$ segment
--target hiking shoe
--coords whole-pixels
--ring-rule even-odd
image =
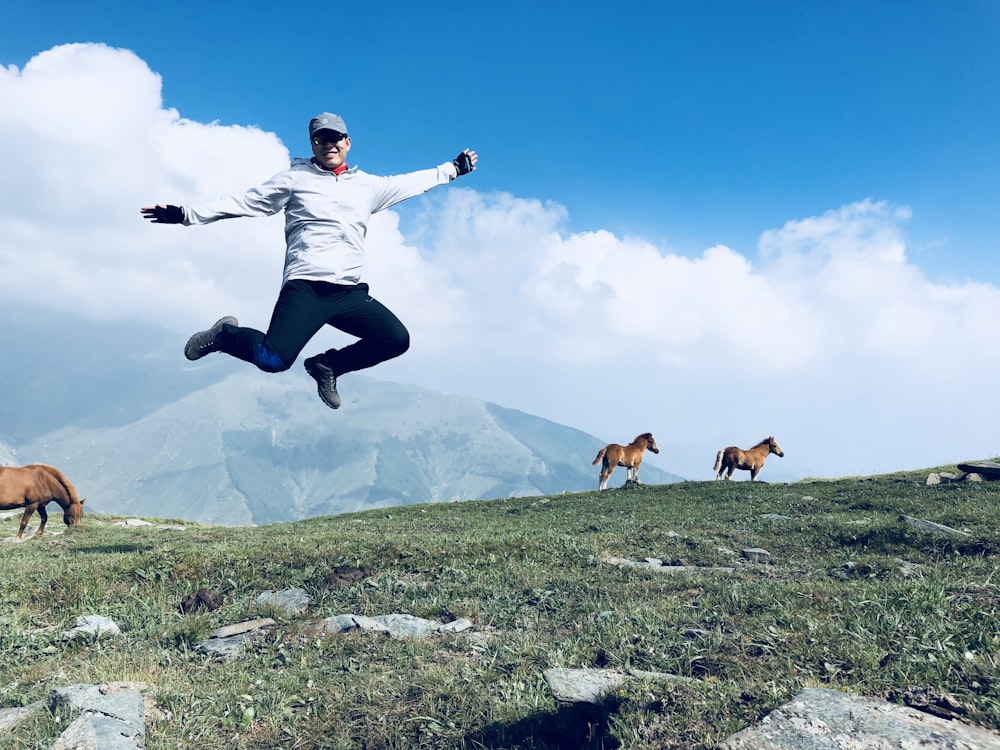
[[[304,360],[304,366],[309,375],[317,381],[318,395],[325,404],[333,409],[340,408],[341,400],[336,388],[336,378],[331,368],[324,363],[321,354]]]
[[[217,321],[210,329],[196,333],[189,339],[185,347],[185,355],[188,360],[195,361],[209,353],[219,351],[219,346],[217,340],[218,336],[222,331],[224,325],[239,326],[236,317],[226,316]]]

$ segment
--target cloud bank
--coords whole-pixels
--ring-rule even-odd
[[[374,294],[406,321],[414,341],[410,353],[369,373],[484,399],[568,424],[618,443],[652,430],[662,449],[656,465],[692,479],[709,479],[716,450],[732,443],[745,448],[773,433],[787,454],[771,458],[762,479],[837,476],[898,470],[995,455],[998,409],[986,395],[1000,373],[1000,353],[988,342],[1000,316],[1000,289],[980,282],[937,284],[906,257],[907,207],[868,198],[774,228],[764,227],[753,253],[715,245],[690,258],[640,238],[571,230],[571,216],[558,204],[476,191],[473,176],[377,216],[369,233],[368,281]],[[160,77],[130,51],[91,44],[62,46],[40,53],[21,69],[0,67],[0,152],[0,296],[88,316],[134,319],[189,333],[228,313],[265,328],[280,281],[283,249],[282,217],[226,221],[203,227],[153,226],[140,219],[139,207],[156,202],[192,203],[254,186],[287,165],[290,150],[273,135],[255,128],[194,122],[163,106]],[[306,350],[309,354],[344,338],[329,331]],[[306,144],[288,144],[298,156]]]

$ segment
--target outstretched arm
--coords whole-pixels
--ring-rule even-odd
[[[163,205],[159,204],[155,206],[141,208],[141,212],[144,218],[149,219],[152,223],[175,224],[183,223],[184,217],[183,209],[177,206],[171,205]]]
[[[373,213],[390,207],[402,201],[424,193],[439,185],[444,185],[476,169],[478,155],[474,150],[465,149],[450,162],[444,162],[437,167],[404,174],[385,177],[372,177],[375,186],[369,208]],[[188,206],[187,211],[189,218],[192,209]]]

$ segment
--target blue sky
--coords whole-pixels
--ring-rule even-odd
[[[355,144],[353,158],[372,172],[408,171],[438,161],[469,144],[482,154],[476,187],[560,202],[569,210],[571,228],[641,234],[688,254],[719,242],[751,254],[761,231],[866,197],[911,206],[911,250],[939,275],[1000,274],[995,251],[1000,228],[1000,4],[994,0],[880,0],[619,3],[575,2],[314,4],[307,6],[266,2],[176,2],[155,11],[127,2],[8,3],[0,29],[0,62],[22,66],[32,56],[58,43],[92,41],[133,50],[163,77],[164,104],[197,121],[256,125],[276,133],[294,154],[305,153],[304,122],[316,111],[337,111],[348,121]]]
[[[955,409],[957,394],[992,391],[1000,374],[1000,353],[989,347],[1000,315],[1000,131],[1000,1],[603,2],[577,2],[316,4],[178,2],[153,9],[127,2],[9,4],[0,13],[0,293],[15,302],[44,283],[48,304],[82,314],[147,321],[186,334],[228,313],[264,328],[280,279],[281,231],[270,219],[224,222],[204,228],[153,227],[140,221],[137,208],[152,202],[192,203],[259,183],[307,150],[306,124],[320,110],[341,113],[352,132],[351,161],[372,173],[406,172],[439,164],[469,146],[480,152],[476,173],[385,213],[370,229],[367,281],[410,327],[414,345],[405,356],[368,373],[518,408],[620,443],[651,430],[664,450],[655,463],[689,478],[707,478],[716,449],[776,435],[787,457],[767,464],[771,478],[872,473],[997,455],[998,404]],[[831,442],[855,446],[844,461],[827,462]]]

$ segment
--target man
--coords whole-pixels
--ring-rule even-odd
[[[196,225],[234,217],[271,215],[284,210],[286,246],[283,283],[266,333],[239,325],[233,316],[222,317],[211,328],[194,334],[187,343],[184,354],[190,361],[218,351],[251,363],[267,373],[289,369],[305,346],[324,324],[354,335],[358,340],[341,349],[331,349],[303,361],[306,370],[316,381],[320,398],[333,410],[341,405],[336,379],[345,373],[365,369],[404,353],[409,347],[409,332],[391,311],[368,294],[369,286],[361,281],[365,236],[371,215],[477,169],[477,153],[466,148],[454,160],[430,169],[394,176],[373,176],[348,165],[347,159],[352,143],[344,120],[336,114],[322,113],[308,123],[313,158],[293,160],[290,167],[254,188],[200,205],[178,206],[160,204],[140,209],[143,216],[154,223]]]

